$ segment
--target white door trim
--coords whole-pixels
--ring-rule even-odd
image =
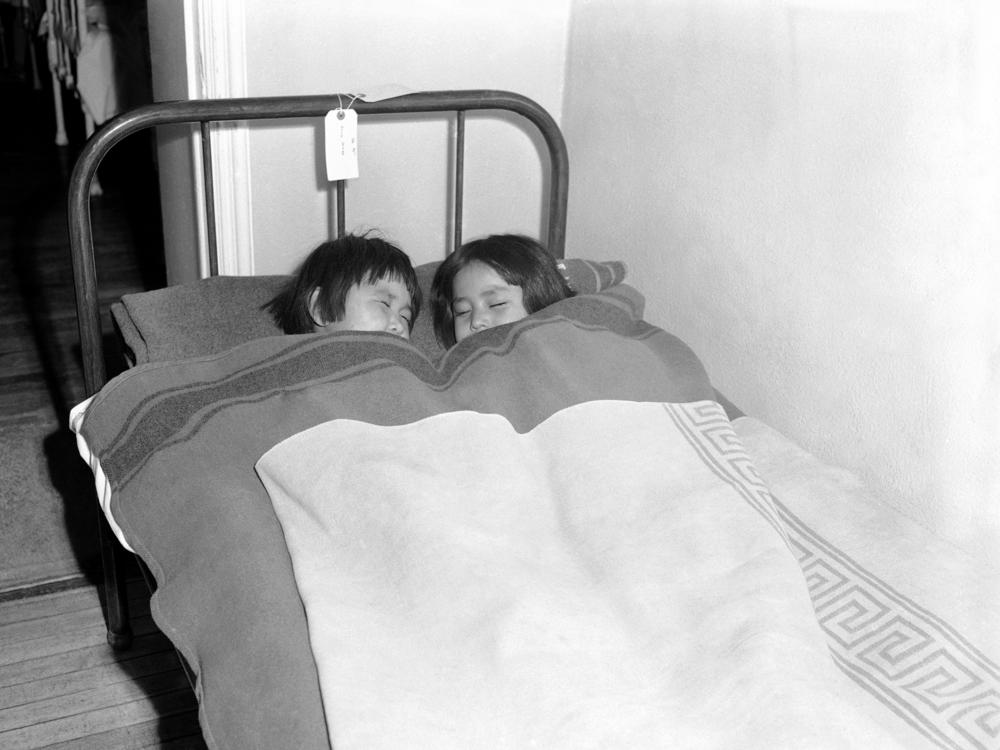
[[[189,97],[193,99],[247,97],[245,0],[185,0],[186,49]],[[211,124],[212,164],[219,275],[254,275],[249,129],[246,121]],[[199,227],[199,274],[204,277],[210,273],[204,196],[205,191],[200,132],[196,131],[192,142],[196,199]]]

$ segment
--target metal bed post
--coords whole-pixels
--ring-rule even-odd
[[[453,250],[457,250],[462,244],[463,203],[464,191],[464,161],[465,111],[459,110],[456,114],[455,161],[454,187],[454,212],[453,217],[454,231]]]
[[[203,169],[205,177],[206,215],[211,275],[218,273],[210,122],[294,118],[321,118],[341,104],[343,94],[165,102],[146,105],[114,117],[87,140],[74,166],[68,189],[68,221],[86,396],[95,395],[107,380],[90,209],[90,188],[95,179],[98,166],[108,151],[130,134],[158,125],[199,123],[201,127]],[[507,110],[520,115],[538,127],[550,155],[547,246],[558,259],[564,257],[565,232],[568,186],[568,154],[562,134],[550,114],[531,99],[512,92],[489,90],[420,92],[368,103],[355,97],[352,106],[360,115],[457,112],[454,236],[455,247],[461,244],[462,225],[465,111],[476,110]],[[131,640],[121,554],[102,513],[99,528],[104,574],[104,591],[109,642],[116,650],[129,647]],[[344,234],[345,217],[343,180],[336,183],[338,237]]]
[[[217,227],[215,209],[214,186],[214,171],[212,159],[211,131],[209,121],[201,121],[200,125],[202,154],[202,166],[204,182],[204,192],[206,228],[208,247],[209,275],[214,276],[218,275]]]
[[[336,207],[336,231],[335,238],[343,237],[346,231],[346,198],[345,194],[346,188],[346,180],[337,180],[335,183]]]

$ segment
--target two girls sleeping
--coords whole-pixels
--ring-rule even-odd
[[[423,302],[416,274],[409,258],[402,250],[381,238],[349,235],[323,243],[313,250],[279,294],[264,306],[285,333],[352,331],[383,331],[408,339]],[[438,266],[431,288],[431,303],[435,333],[442,346],[449,347],[479,331],[516,321],[574,294],[550,253],[538,242],[522,235],[502,234],[468,242],[451,254]]]

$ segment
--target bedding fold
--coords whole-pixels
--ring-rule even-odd
[[[524,319],[467,338],[438,359],[390,334],[353,332],[260,338],[209,356],[139,365],[112,380],[93,398],[75,428],[106,480],[109,506],[123,536],[157,579],[152,616],[196,672],[203,733],[212,748],[449,747],[891,747],[983,747],[996,737],[994,663],[957,710],[932,668],[917,699],[904,671],[894,682],[859,682],[858,668],[873,652],[842,649],[846,634],[864,626],[851,599],[821,598],[838,579],[899,605],[891,586],[863,588],[877,579],[878,556],[851,559],[849,533],[824,541],[821,511],[801,521],[758,475],[757,459],[786,491],[760,440],[749,453],[718,403],[704,367],[684,341],[642,320],[643,297],[633,288],[622,285],[568,299]],[[879,610],[945,631],[945,619],[915,607]],[[904,716],[891,693],[921,710]],[[900,658],[891,643],[879,659]]]
[[[435,362],[410,343],[389,334],[346,332],[323,335],[276,336],[254,340],[217,354],[190,359],[139,365],[114,378],[93,398],[78,429],[108,481],[111,511],[125,539],[151,570],[158,586],[150,606],[158,626],[168,635],[197,674],[203,730],[212,748],[322,748],[329,747],[315,663],[309,645],[305,616],[281,527],[253,465],[270,447],[297,433],[331,419],[351,419],[382,426],[403,425],[452,410],[502,414],[520,432],[528,431],[562,408],[597,398],[684,403],[712,398],[713,392],[701,362],[682,341],[642,320],[643,296],[624,284],[601,293],[569,298],[518,322],[468,338]]]

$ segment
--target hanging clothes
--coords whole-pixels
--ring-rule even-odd
[[[96,125],[100,125],[120,111],[114,64],[114,49],[103,3],[78,0],[78,20],[79,48],[76,58],[76,87],[83,109]]]
[[[46,34],[49,67],[54,77],[68,89],[76,93],[88,122],[88,131],[94,125],[99,125],[121,111],[114,66],[114,46],[107,19],[106,6],[99,0],[46,0],[46,10],[39,32]]]

